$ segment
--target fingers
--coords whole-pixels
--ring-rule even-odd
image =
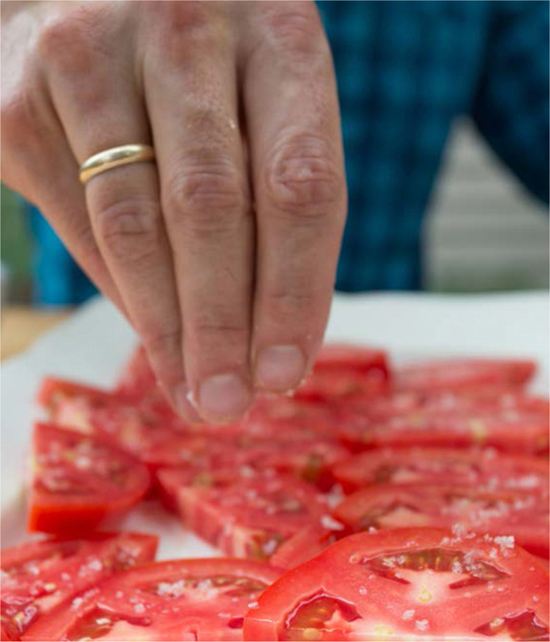
[[[244,98],[257,212],[257,267],[254,312],[253,353],[256,385],[274,391],[294,389],[311,365],[324,333],[331,301],[338,255],[345,218],[346,196],[338,103],[330,53],[313,3],[292,2],[282,3],[262,3],[261,25],[250,25],[264,37],[248,58],[244,73]]]
[[[36,90],[28,94],[13,94],[2,103],[2,180],[38,206],[62,240],[71,250],[71,254],[100,290],[114,302],[122,313],[126,313],[121,297],[97,246],[91,227],[82,187],[78,179],[78,165],[48,101],[44,100],[44,94]],[[33,79],[25,85],[26,89],[40,86],[39,74],[32,71]]]
[[[187,399],[181,343],[181,326],[170,249],[162,218],[157,171],[154,163],[140,163],[112,169],[94,177],[85,185],[86,199],[94,237],[136,329],[143,341],[159,381],[173,402],[183,414],[190,415],[193,411]],[[87,19],[99,19],[96,13],[83,14],[72,24],[62,23],[47,49],[49,61],[48,80],[56,109],[62,122],[71,146],[79,163],[95,153],[123,144],[150,142],[150,134],[144,106],[137,92],[134,77],[108,49],[87,45],[88,29],[98,25],[87,24]],[[117,38],[105,38],[104,42],[117,42]]]
[[[155,11],[166,12],[157,36],[164,46],[151,48],[157,53],[146,58],[144,76],[148,107],[157,151],[164,216],[172,250],[184,331],[184,350],[187,379],[200,415],[213,422],[230,420],[241,415],[252,400],[249,365],[250,318],[253,271],[253,222],[250,211],[243,148],[238,127],[235,62],[225,25],[211,11],[210,3],[177,3],[155,3]]]

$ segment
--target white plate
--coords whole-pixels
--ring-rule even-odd
[[[441,296],[422,294],[336,295],[327,333],[328,338],[366,343],[389,349],[395,363],[418,358],[436,358],[474,355],[531,357],[540,363],[540,371],[533,388],[542,392],[547,391],[549,366],[549,300],[546,292],[508,295],[472,296]],[[33,398],[42,378],[46,374],[68,377],[106,387],[113,384],[122,365],[136,341],[135,335],[117,311],[105,300],[97,299],[84,307],[69,320],[44,336],[27,352],[6,362],[2,367],[1,502],[2,517],[1,534],[3,547],[25,539],[24,472],[32,418],[37,416]],[[153,504],[144,504],[124,520],[123,526],[155,533],[161,536],[160,558],[214,555],[213,549],[183,530],[175,520]]]

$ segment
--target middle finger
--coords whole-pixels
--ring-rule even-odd
[[[158,155],[164,215],[172,249],[184,331],[184,349],[187,379],[192,391],[191,398],[204,418],[213,421],[225,421],[240,416],[252,400],[249,367],[250,319],[253,272],[253,220],[251,215],[243,144],[238,125],[237,82],[230,35],[219,13],[212,13],[211,3],[168,2],[150,5],[160,16],[159,42],[151,50],[157,53],[146,58],[144,77],[149,112]]]

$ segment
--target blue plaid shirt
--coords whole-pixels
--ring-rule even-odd
[[[543,0],[481,1],[336,1],[318,3],[334,56],[339,88],[349,194],[349,212],[337,274],[337,288],[346,291],[419,289],[422,284],[422,224],[452,123],[458,116],[469,115],[497,155],[533,194],[548,203],[549,179],[549,41],[549,5]],[[79,301],[92,291],[46,225],[38,225],[41,253],[37,266],[39,298],[53,304]]]

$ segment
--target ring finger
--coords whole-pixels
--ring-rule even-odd
[[[92,178],[86,185],[86,199],[96,242],[117,286],[133,324],[143,341],[160,384],[183,415],[196,420],[196,413],[187,400],[181,339],[182,329],[170,249],[160,209],[158,175],[153,163],[138,163],[111,169]],[[90,66],[86,75],[76,77],[73,73],[51,75],[50,82],[53,100],[74,153],[79,163],[98,152],[125,144],[150,142],[150,134],[146,111],[130,74],[111,71],[108,59]]]

